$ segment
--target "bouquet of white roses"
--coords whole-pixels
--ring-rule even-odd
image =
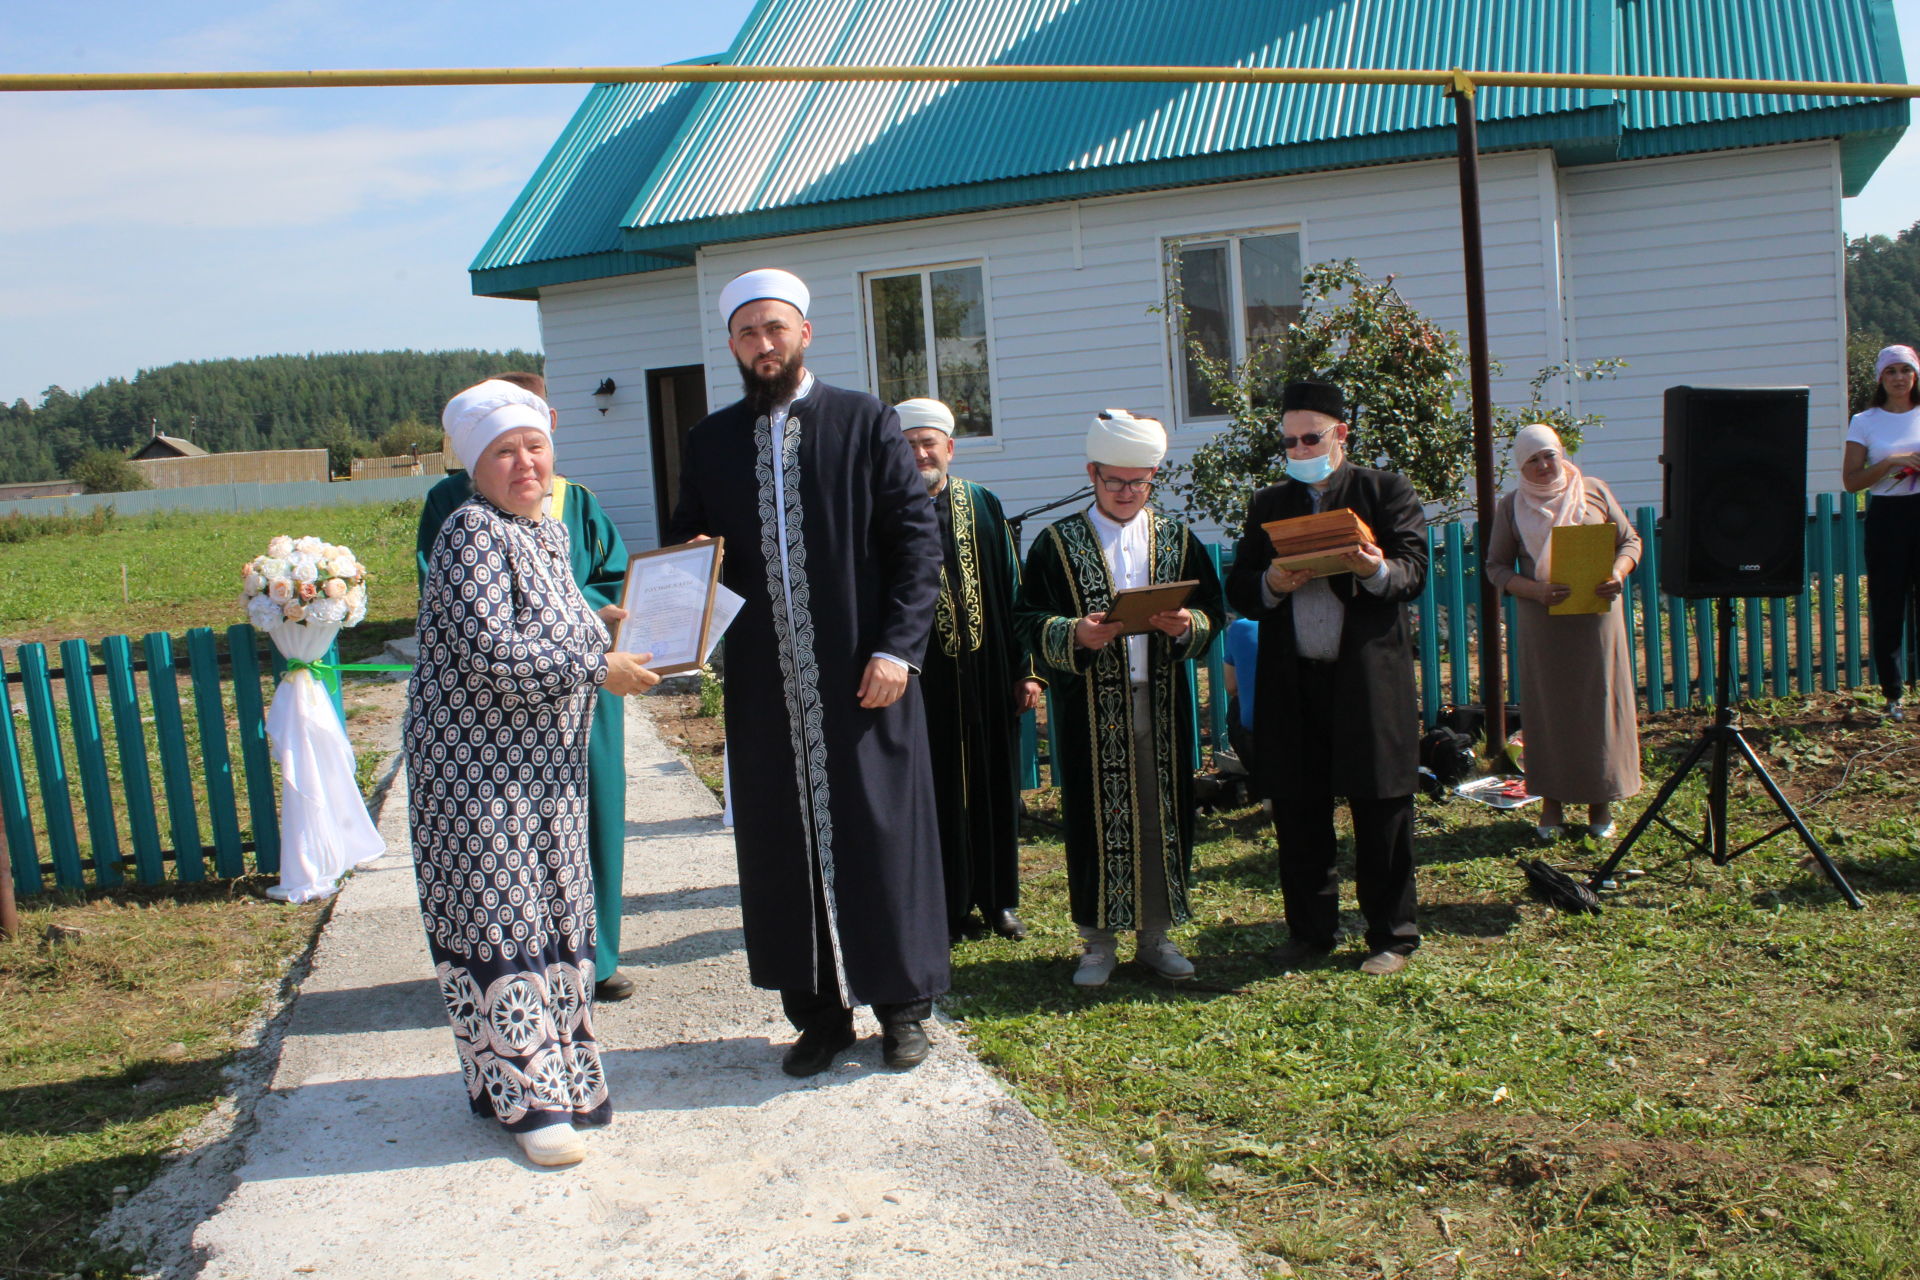
[[[353,627],[364,619],[367,607],[366,570],[349,549],[308,536],[296,540],[283,535],[271,539],[266,553],[245,563],[242,572],[243,593],[240,602],[254,626],[266,632],[288,622]]]

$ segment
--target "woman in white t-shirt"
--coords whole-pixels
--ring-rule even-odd
[[[1872,659],[1886,699],[1885,713],[1890,720],[1903,720],[1905,620],[1911,601],[1920,590],[1920,401],[1916,401],[1916,383],[1920,378],[1920,358],[1910,346],[1896,345],[1883,348],[1876,360],[1876,385],[1869,408],[1851,418],[1843,462],[1843,482],[1848,492],[1871,492],[1865,523],[1865,551]]]

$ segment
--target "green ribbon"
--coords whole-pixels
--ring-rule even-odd
[[[316,660],[287,659],[286,664],[287,674],[304,670],[313,672],[322,679],[334,676],[341,671],[409,671],[413,669],[413,664],[332,663]]]

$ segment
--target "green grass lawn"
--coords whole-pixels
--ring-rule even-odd
[[[1908,729],[1836,728],[1820,708],[1773,703],[1782,724],[1764,733],[1777,777],[1827,786],[1850,759],[1866,761],[1808,815],[1868,907],[1852,913],[1785,836],[1722,867],[1684,857],[1672,837],[1645,837],[1630,862],[1643,870],[1595,916],[1563,916],[1529,899],[1512,855],[1531,850],[1531,823],[1464,801],[1419,810],[1423,949],[1402,976],[1373,980],[1356,973],[1357,943],[1320,970],[1282,977],[1262,957],[1284,938],[1272,832],[1256,811],[1202,820],[1192,923],[1176,934],[1199,967],[1195,982],[1173,985],[1126,964],[1104,990],[1074,989],[1062,847],[1039,825],[1026,851],[1024,907],[1035,941],[963,943],[948,1004],[984,1057],[1064,1139],[1075,1158],[1150,1203],[1168,1189],[1215,1212],[1274,1273],[1312,1277],[1538,1277],[1787,1280],[1920,1276],[1920,993],[1906,963],[1920,952],[1920,828],[1913,805],[1920,738]],[[1697,721],[1651,736],[1648,794],[1624,807],[1630,819],[1671,769]],[[1737,837],[1764,834],[1758,787],[1741,785]],[[1690,780],[1671,812],[1695,829],[1705,793]],[[1572,869],[1596,865],[1597,853],[1567,844],[1550,856]]]

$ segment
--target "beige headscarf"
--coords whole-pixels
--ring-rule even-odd
[[[1550,580],[1551,530],[1556,526],[1590,523],[1582,474],[1566,455],[1556,431],[1544,423],[1535,423],[1522,428],[1515,436],[1511,455],[1516,481],[1514,511],[1516,530],[1534,564],[1534,576],[1541,581]],[[1555,483],[1545,485],[1527,480],[1522,466],[1530,458],[1548,448],[1561,453],[1561,467]]]

